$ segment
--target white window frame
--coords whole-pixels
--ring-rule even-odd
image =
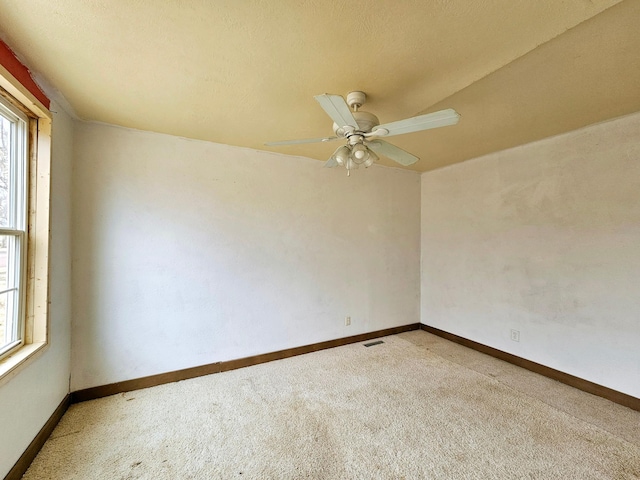
[[[11,123],[9,161],[9,189],[7,219],[8,226],[0,226],[0,235],[13,237],[12,246],[13,254],[7,256],[7,288],[0,290],[0,295],[11,292],[15,292],[11,302],[11,307],[6,310],[7,316],[4,330],[10,338],[10,342],[0,346],[0,360],[12,354],[25,343],[26,323],[25,305],[27,268],[26,256],[27,246],[28,183],[29,151],[28,147],[29,133],[29,118],[22,112],[4,98],[0,97],[0,114]]]
[[[0,64],[0,95],[28,118],[28,163],[25,173],[27,181],[26,202],[27,206],[24,245],[23,289],[24,293],[22,306],[23,328],[22,342],[0,358],[0,384],[5,383],[46,350],[49,339],[49,247],[51,140],[52,116],[50,111],[4,67]]]

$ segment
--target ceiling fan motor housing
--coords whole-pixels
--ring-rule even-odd
[[[379,119],[373,114],[368,112],[362,111],[355,111],[351,113],[355,119],[357,123],[357,130],[350,132],[347,129],[347,133],[345,134],[344,126],[340,126],[335,123],[333,125],[333,129],[335,134],[340,137],[348,136],[352,133],[367,133],[371,131],[374,127],[380,124]]]

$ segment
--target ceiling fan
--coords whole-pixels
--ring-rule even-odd
[[[348,94],[346,101],[341,95],[323,94],[314,97],[333,121],[334,136],[328,137],[271,142],[264,145],[273,146],[325,142],[346,138],[347,144],[339,147],[325,164],[325,167],[345,166],[348,176],[350,171],[362,165],[367,168],[379,159],[378,153],[404,166],[417,162],[419,158],[379,138],[409,133],[457,124],[460,116],[454,109],[447,109],[381,125],[377,117],[371,113],[359,110],[366,100],[365,92],[353,91]]]

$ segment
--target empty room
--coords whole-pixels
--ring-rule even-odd
[[[640,0],[479,0],[370,2],[304,1],[0,0],[0,479],[123,479],[640,479]]]

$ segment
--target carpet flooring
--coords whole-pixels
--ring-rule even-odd
[[[416,331],[383,338],[385,343],[370,347],[354,344],[264,364],[72,405],[28,470],[24,479],[330,479],[640,479],[640,413],[540,376],[421,331]]]

